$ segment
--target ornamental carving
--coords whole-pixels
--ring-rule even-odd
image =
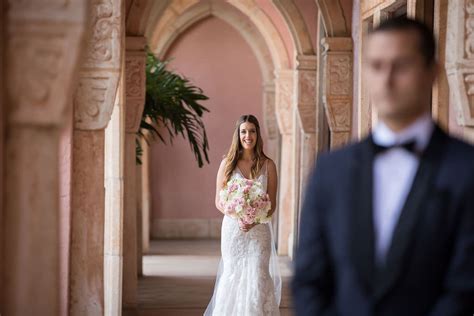
[[[448,8],[447,33],[446,46],[450,48],[446,50],[446,71],[451,94],[450,93],[451,103],[456,107],[456,118],[459,125],[464,126],[474,126],[474,33],[474,0],[461,0],[459,1],[448,1]]]
[[[276,93],[276,104],[277,120],[280,130],[282,134],[292,134],[293,118],[293,111],[294,81],[295,72],[290,70],[286,71],[280,71],[277,78],[276,83],[277,90]]]
[[[465,27],[466,33],[465,48],[466,58],[468,58],[472,59],[474,56],[474,1],[472,0],[468,0],[465,7],[466,11],[466,18]]]
[[[316,133],[316,72],[315,68],[310,70],[298,70],[298,102],[297,106],[298,110],[298,116],[299,120],[304,133]]]
[[[120,67],[120,55],[121,43],[120,38],[122,25],[121,8],[121,1],[103,0],[94,0],[91,6],[90,12],[91,22],[91,34],[88,43],[86,54],[86,62],[85,67],[99,67],[104,68],[113,66]]]
[[[12,99],[21,107],[30,105],[37,108],[43,108],[48,106],[54,86],[59,76],[59,72],[64,56],[63,38],[62,34],[47,37],[40,34],[35,34],[38,36],[30,36],[24,33],[24,36],[17,36],[11,39],[8,60],[12,61],[9,67],[10,73],[13,80],[9,80],[11,95]]]
[[[73,98],[74,106],[74,125],[76,129],[87,130],[93,130],[104,129],[107,125],[111,117],[119,81],[121,70],[121,63],[123,43],[122,0],[93,0],[90,9],[90,36],[84,61],[81,69],[77,88]]]
[[[328,57],[329,88],[331,95],[349,95],[352,91],[351,92],[352,82],[352,57],[346,54],[342,55],[332,53]]]
[[[263,106],[264,106],[263,112],[264,118],[264,125],[266,129],[267,134],[270,139],[277,139],[279,132],[277,122],[276,114],[275,99],[276,99],[275,94],[275,89],[273,85],[266,85],[264,89],[264,102]]]
[[[75,122],[75,127],[78,129],[93,130],[102,129],[106,127],[111,116],[118,82],[118,75],[112,74],[105,72],[96,72],[92,74],[88,73],[81,74],[75,96],[74,97],[74,104],[75,110],[74,114]]]
[[[145,97],[145,62],[144,53],[142,56],[138,56],[135,58],[127,56],[126,61],[126,97],[139,98],[144,99]]]
[[[86,28],[85,14],[87,6],[86,1],[76,1],[73,6],[67,1],[45,1],[39,2],[22,0],[24,1],[10,1],[11,8],[8,12],[8,24],[6,36],[6,76],[10,79],[6,83],[9,108],[9,121],[14,123],[51,125],[62,124],[73,88],[73,80],[81,51],[82,41]]]
[[[469,108],[470,113],[474,113],[474,74],[467,74],[469,75],[465,75],[466,88],[468,96],[468,100]]]
[[[351,126],[350,124],[351,116],[351,106],[350,101],[344,98],[342,99],[335,98],[331,98],[327,102],[331,105],[327,107],[327,112],[328,122],[330,126],[331,131],[336,132],[349,131]]]
[[[140,124],[144,105],[143,100],[139,99],[127,99],[126,104],[126,113],[125,126],[126,132],[132,133],[136,133],[138,131],[139,125]]]
[[[146,90],[146,59],[145,44],[146,42],[144,37],[130,37],[132,36],[126,38],[126,42],[127,48],[125,60],[125,85],[126,107],[125,128],[127,133],[136,133],[139,128],[145,102]]]
[[[298,70],[298,97],[299,103],[309,104],[315,104],[316,96],[316,70]]]
[[[322,90],[322,96],[331,133],[331,138],[338,137],[338,145],[342,140],[339,138],[347,136],[346,142],[349,141],[352,121],[352,96],[353,82],[352,43],[350,38],[327,38],[322,41],[325,48],[323,55]]]

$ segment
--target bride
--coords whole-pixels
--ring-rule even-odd
[[[277,175],[275,163],[263,153],[263,142],[260,132],[260,126],[255,116],[251,115],[243,115],[237,122],[229,152],[222,161],[217,174],[216,197],[215,202],[217,207],[224,215],[221,234],[221,248],[222,258],[220,262],[213,295],[204,315],[209,316],[256,316],[279,315],[279,306],[281,295],[281,281],[275,249],[271,223],[263,224],[246,224],[225,214],[224,207],[220,202],[219,195],[221,189],[225,188],[229,180],[238,177],[260,181],[270,198],[272,208],[267,212],[270,217],[275,210],[277,186]]]

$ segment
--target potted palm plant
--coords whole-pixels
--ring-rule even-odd
[[[188,140],[189,144],[198,164],[200,168],[204,165],[204,161],[209,162],[208,153],[209,145],[202,117],[205,112],[210,112],[207,108],[199,103],[209,98],[203,94],[203,90],[191,84],[188,79],[166,69],[168,62],[159,60],[149,51],[147,55],[146,74],[146,96],[144,109],[139,130],[137,134],[137,163],[142,164],[140,159],[142,152],[140,138],[144,139],[149,146],[151,140],[158,139],[166,144],[165,135],[162,134],[167,132],[170,143],[172,144],[173,138],[179,135]]]

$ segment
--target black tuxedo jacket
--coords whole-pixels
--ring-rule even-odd
[[[293,299],[296,315],[385,316],[455,316],[474,316],[474,147],[449,136],[436,126],[426,149],[422,155],[415,178],[394,231],[385,266],[379,267],[374,264],[374,230],[372,218],[372,188],[374,151],[369,137],[361,142],[333,152],[320,155],[313,173],[309,179],[301,216],[299,245],[295,258],[295,273],[292,283]]]

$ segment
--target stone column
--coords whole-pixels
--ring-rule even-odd
[[[367,40],[368,34],[372,26],[370,19],[360,20],[360,27],[357,39],[358,43],[357,54],[357,61],[358,65],[357,76],[358,76],[357,80],[358,98],[356,107],[357,121],[357,139],[361,139],[369,134],[372,129],[372,122],[373,114],[376,108],[372,106],[366,84],[364,81],[365,66],[363,60],[362,50]]]
[[[297,176],[295,185],[297,189],[295,199],[298,203],[295,206],[296,209],[293,229],[294,233],[295,247],[297,239],[300,210],[301,204],[298,202],[302,201],[307,178],[313,167],[317,152],[318,138],[316,132],[322,126],[316,126],[316,110],[317,106],[316,85],[317,71],[316,73],[317,63],[317,57],[314,55],[298,55],[297,58],[298,63],[297,68],[298,83],[297,84],[297,103],[296,120],[295,124],[297,127],[294,133],[298,135],[294,152],[298,154],[297,164],[295,164],[295,168]]]
[[[441,66],[437,77],[434,84],[432,96],[432,116],[444,129],[449,130],[449,86],[445,66],[446,49],[447,21],[447,15],[448,2],[443,0],[435,0],[433,29],[436,36],[438,61]]]
[[[151,202],[150,183],[149,179],[150,175],[150,169],[149,148],[147,143],[142,138],[141,142],[143,151],[142,155],[141,178],[141,184],[142,192],[141,199],[142,221],[142,252],[145,253],[149,251],[150,243],[150,226],[151,220],[150,216],[151,208]]]
[[[288,250],[287,255],[292,259],[295,248],[297,243],[296,236],[298,224],[298,219],[300,200],[299,201],[300,191],[300,184],[301,176],[300,172],[301,168],[301,157],[302,137],[301,133],[302,127],[298,118],[298,109],[296,105],[293,109],[293,113],[292,121],[293,119],[292,140],[292,160],[293,166],[292,168],[293,172],[291,176],[292,197],[291,216],[290,224],[291,224],[288,241]],[[295,90],[297,100],[299,96]],[[298,83],[296,83],[296,89],[298,89]],[[298,76],[297,70],[296,75]]]
[[[460,0],[458,1],[449,1],[448,6],[447,33],[446,38],[446,69],[450,93],[450,102],[455,108],[456,120],[453,124],[457,123],[460,128],[459,135],[474,143],[474,1],[470,0]]]
[[[276,100],[275,83],[271,82],[266,82],[263,86],[263,115],[264,127],[267,135],[267,139],[265,143],[267,152],[266,153],[274,162],[276,166],[279,178],[281,173],[280,162],[280,142],[281,138],[276,115]],[[278,216],[275,216],[272,221],[274,236],[278,236]],[[277,206],[277,213],[278,211],[278,204]]]
[[[3,71],[5,63],[5,53],[4,38],[6,38],[5,28],[6,28],[6,11],[2,9],[0,11],[0,38],[3,38],[0,42],[0,113],[0,227],[4,227],[3,220],[4,194],[4,156],[5,148],[4,142],[5,134],[5,117],[6,113],[4,99],[5,101],[5,89],[4,91],[5,77],[6,73]],[[2,232],[0,232],[0,283],[2,282],[3,268],[3,243],[4,237]],[[0,306],[5,306],[3,305],[3,286],[0,284]],[[4,0],[0,0],[0,8],[5,8],[4,7]],[[0,307],[0,315],[3,311],[4,308]]]
[[[276,85],[276,106],[277,120],[281,135],[280,169],[279,180],[278,215],[278,254],[283,255],[288,255],[290,247],[292,247],[290,239],[293,231],[294,205],[294,192],[293,179],[294,171],[293,136],[294,114],[296,103],[296,89],[295,85],[296,79],[296,72],[293,70],[281,70],[277,72]]]
[[[271,159],[273,159],[277,167],[279,166],[279,145],[280,135],[276,115],[276,109],[275,102],[276,98],[275,93],[275,83],[265,83],[263,86],[263,125],[265,129],[267,135],[267,139],[265,143],[266,147],[267,153]]]
[[[59,258],[60,246],[59,219],[59,135],[69,107],[87,25],[87,1],[66,1],[60,5],[50,1],[9,1],[9,10],[7,14],[6,53],[6,97],[7,117],[5,164],[9,167],[5,169],[5,204],[1,234],[4,247],[1,285],[3,294],[1,311],[2,315],[58,315],[60,310],[60,279]]]
[[[143,258],[142,254],[143,248],[143,224],[142,220],[143,215],[142,211],[143,207],[142,202],[142,165],[136,164],[136,184],[135,188],[136,192],[136,199],[137,221],[137,275],[142,277],[143,273],[142,268]]]
[[[74,99],[74,115],[72,180],[71,217],[70,283],[70,315],[104,315],[104,225],[105,203],[104,176],[104,159],[105,129],[111,117],[119,81],[123,46],[124,7],[122,0],[114,0],[106,3],[94,3],[90,9],[91,36],[80,72],[80,77]]]
[[[132,311],[136,310],[137,298],[137,201],[136,178],[136,136],[142,116],[145,98],[145,74],[146,56],[145,47],[146,41],[144,37],[126,37],[126,57],[125,61],[126,93],[125,141],[124,180],[124,262],[123,287],[123,304],[125,309]]]
[[[330,130],[330,148],[337,148],[349,142],[351,135],[352,113],[352,98],[353,94],[352,90],[353,82],[352,78],[353,74],[352,63],[352,38],[325,38],[321,41],[324,47],[323,56],[323,71],[325,75],[325,79],[322,83],[323,100]]]
[[[316,135],[318,128],[316,125],[316,118],[317,96],[316,97],[317,57],[314,55],[301,55],[297,57],[298,63],[298,106],[298,120],[301,127],[302,136],[301,153],[301,167],[302,179],[301,183],[304,187],[306,179],[314,164],[314,162],[317,152],[317,139]]]

